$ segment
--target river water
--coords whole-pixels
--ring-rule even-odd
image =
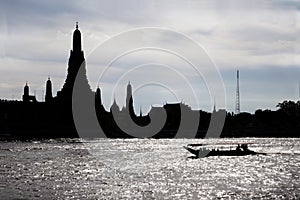
[[[146,199],[212,199],[216,198],[227,199],[300,199],[300,139],[272,138],[245,138],[241,139],[101,139],[89,141],[65,139],[34,141],[0,141],[0,199]],[[192,155],[181,147],[190,143],[224,143],[251,142],[250,149],[261,152],[267,153],[267,155],[259,155],[239,157],[212,157],[196,159],[187,158]]]

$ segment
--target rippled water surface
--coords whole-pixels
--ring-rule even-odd
[[[76,141],[67,139],[23,142],[0,142],[0,199],[14,199],[18,198],[31,199],[66,199],[70,198],[81,199],[85,198],[94,199],[195,199],[203,198],[246,199],[264,198],[269,199],[300,199],[300,139],[272,139],[244,138],[242,139],[220,139],[212,140],[168,139],[164,140],[144,139],[130,139],[126,140],[104,139],[89,141]],[[261,152],[266,152],[268,155],[261,155],[238,157],[212,157],[197,159],[189,159],[190,155],[182,146],[192,143],[200,143],[203,142],[209,143],[222,142],[253,142],[252,149]]]

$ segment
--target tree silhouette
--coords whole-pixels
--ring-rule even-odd
[[[300,112],[300,101],[295,102],[293,101],[288,101],[286,100],[281,103],[277,103],[279,104],[275,107],[278,107],[279,109],[279,111],[281,111],[286,114],[290,116],[299,116]]]

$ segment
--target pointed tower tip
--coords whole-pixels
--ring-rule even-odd
[[[140,117],[142,117],[142,106],[140,104]]]
[[[76,29],[78,29],[78,21],[76,21]]]

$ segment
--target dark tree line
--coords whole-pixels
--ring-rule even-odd
[[[295,117],[300,115],[300,101],[295,102],[293,101],[288,101],[287,100],[283,101],[284,102],[278,104],[277,106],[279,109],[279,111],[289,116],[295,116]]]
[[[256,110],[254,114],[246,113],[241,113],[237,115],[227,114],[226,120],[222,135],[224,137],[300,137],[300,101],[295,102],[286,100],[277,105],[278,110],[272,111],[268,109],[264,110],[260,109]]]

